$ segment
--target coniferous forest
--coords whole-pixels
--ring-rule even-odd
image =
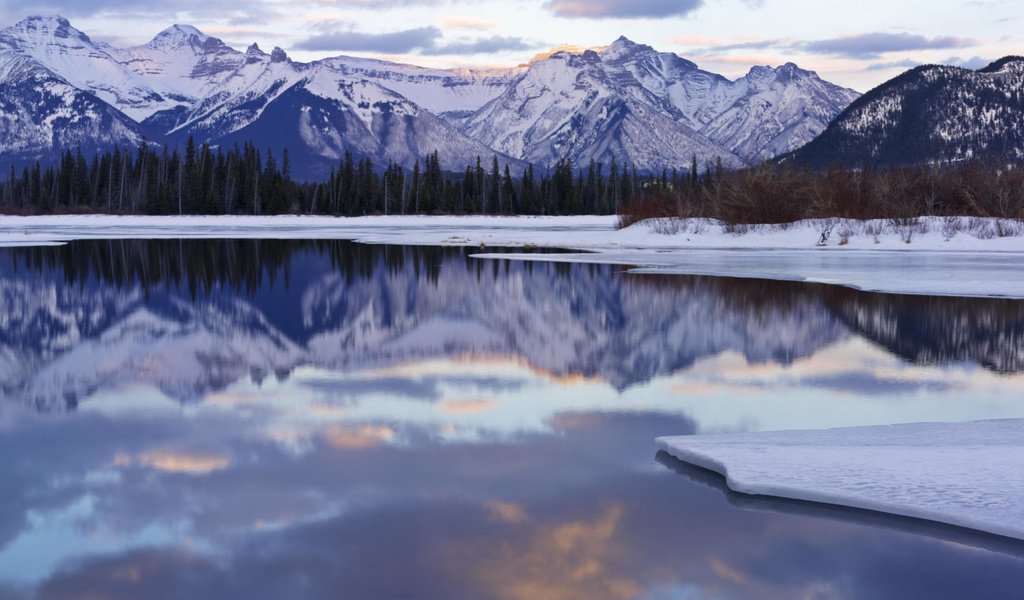
[[[976,162],[887,169],[811,169],[771,163],[736,171],[723,170],[721,163],[700,165],[694,156],[690,166],[646,174],[616,163],[577,165],[565,159],[548,168],[529,165],[516,174],[493,157],[488,161],[479,157],[462,172],[443,171],[438,153],[432,152],[410,170],[393,163],[382,166],[346,153],[324,182],[302,182],[292,178],[289,152],[260,151],[251,143],[227,150],[196,144],[190,139],[183,152],[141,144],[87,157],[80,151],[65,153],[58,164],[26,167],[19,172],[13,165],[0,187],[0,211],[13,214],[88,213],[164,215],[251,215],[306,214],[352,216],[383,214],[511,214],[544,215],[620,214],[624,226],[647,218],[698,217],[717,219],[727,223],[783,223],[812,218],[843,217],[859,219],[904,218],[928,215],[982,216],[1024,220],[1024,168]]]
[[[0,189],[0,205],[4,212],[28,214],[74,212],[163,215],[192,214],[213,215],[224,214],[247,215],[299,214],[354,216],[377,214],[520,214],[546,215],[611,214],[654,184],[668,186],[684,177],[678,170],[660,177],[639,177],[634,169],[592,163],[580,169],[570,160],[560,161],[551,168],[539,169],[531,165],[516,174],[507,166],[500,168],[497,157],[481,158],[458,173],[442,171],[438,152],[431,153],[409,170],[395,164],[375,165],[368,159],[357,160],[348,152],[323,182],[301,182],[292,178],[289,152],[261,151],[251,144],[226,150],[189,142],[183,152],[143,144],[131,149],[122,148],[89,157],[78,151],[65,153],[58,164],[25,166],[20,172],[12,166]]]

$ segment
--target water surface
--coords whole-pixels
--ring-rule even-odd
[[[1014,597],[1024,584],[1024,553],[1013,543],[866,516],[742,501],[656,457],[656,435],[1024,417],[1024,302],[867,294],[836,287],[754,280],[626,274],[623,267],[473,259],[462,249],[371,246],[329,241],[134,240],[77,242],[61,246],[0,250],[0,501],[0,597],[244,598],[908,598]]]

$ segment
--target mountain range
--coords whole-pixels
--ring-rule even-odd
[[[527,162],[548,166],[562,159],[628,164],[644,172],[689,165],[694,155],[701,164],[718,160],[728,167],[750,165],[795,150],[813,139],[859,95],[788,63],[778,68],[756,67],[736,81],[704,70],[688,60],[621,38],[606,47],[586,50],[560,49],[515,68],[492,70],[430,69],[372,59],[341,56],[307,63],[293,61],[278,47],[267,53],[254,44],[243,52],[190,26],[173,25],[142,46],[121,49],[92,39],[61,17],[31,17],[0,31],[0,157],[15,162],[46,160],[77,146],[87,150],[148,142],[181,144],[189,137],[218,146],[252,141],[259,148],[289,149],[297,177],[320,177],[348,151],[381,165],[393,161],[407,167],[436,149],[445,169],[460,170],[480,157],[498,156],[502,162],[521,167]]]

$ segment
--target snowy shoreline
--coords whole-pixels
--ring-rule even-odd
[[[679,460],[724,475],[729,488],[735,492],[850,507],[942,523],[1024,540],[1024,476],[1024,456],[1020,444],[1024,430],[1024,419],[965,423],[927,423],[823,430],[671,437],[658,438],[657,446]]]
[[[1024,298],[1024,223],[994,219],[929,217],[902,222],[886,221],[810,220],[782,226],[729,226],[703,219],[647,221],[619,230],[616,216],[543,217],[433,216],[380,216],[349,218],[306,216],[241,217],[62,215],[56,216],[0,217],[0,246],[48,245],[83,239],[183,238],[343,239],[366,243],[481,247],[479,257],[622,264],[639,273],[685,274],[806,281],[847,286],[868,291],[916,294]],[[545,247],[584,251],[588,254],[488,254],[487,247]]]

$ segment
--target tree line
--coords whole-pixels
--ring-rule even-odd
[[[786,223],[810,218],[899,219],[926,215],[981,216],[1024,220],[1024,169],[982,161],[888,169],[853,169],[838,167],[820,170],[775,163],[727,172],[718,161],[700,166],[695,156],[688,167],[647,174],[616,162],[579,165],[566,158],[547,168],[528,164],[516,174],[493,155],[489,162],[480,157],[461,172],[444,171],[436,150],[408,169],[393,162],[382,166],[346,152],[322,182],[305,182],[292,179],[289,152],[260,151],[251,143],[227,149],[195,144],[190,137],[183,151],[143,143],[135,148],[119,147],[87,158],[80,150],[65,152],[56,163],[11,169],[0,187],[0,212],[24,214],[83,212],[160,215],[191,214],[271,215],[276,214],[309,214],[347,216],[379,214],[517,214],[540,215],[620,214],[623,226],[652,217],[705,217],[729,223]]]
[[[716,219],[729,224],[779,224],[818,218],[883,219],[906,219],[923,216],[993,217],[1003,219],[1024,219],[1024,169],[1012,164],[977,161],[888,169],[853,169],[837,166],[822,170],[772,163],[735,171],[710,170],[702,177],[694,177],[692,186],[658,186],[642,196],[624,203],[620,210],[620,223],[625,226],[647,219],[668,217]]]
[[[269,215],[274,214],[311,214],[349,216],[376,214],[520,214],[543,215],[614,214],[623,206],[657,191],[682,185],[690,178],[684,170],[666,171],[659,176],[637,173],[635,168],[615,163],[578,165],[568,158],[543,169],[530,164],[515,174],[507,164],[502,169],[496,156],[487,161],[480,157],[461,172],[443,171],[438,153],[432,152],[409,169],[392,162],[384,166],[346,152],[323,182],[301,182],[292,178],[289,152],[260,151],[251,143],[227,149],[195,144],[190,137],[182,153],[177,148],[157,148],[144,142],[135,148],[120,147],[88,157],[79,150],[66,152],[53,164],[36,163],[19,171],[13,165],[0,188],[0,211],[25,214],[77,212],[160,215],[201,214]]]

